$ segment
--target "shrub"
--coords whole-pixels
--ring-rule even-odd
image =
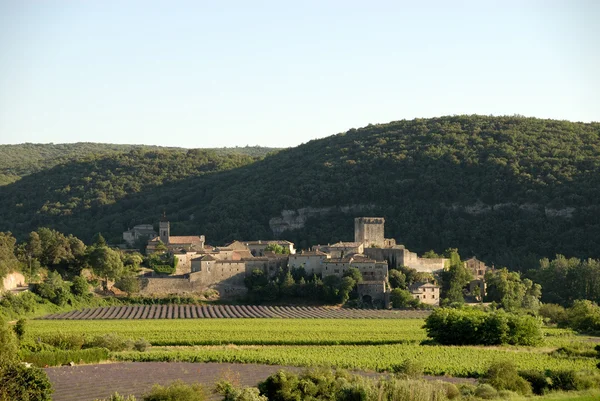
[[[391,371],[394,373],[404,375],[408,377],[414,378],[422,376],[424,372],[424,367],[423,363],[417,360],[406,359],[400,364],[391,366]]]
[[[543,304],[539,309],[538,314],[543,317],[545,322],[552,324],[556,324],[560,326],[566,326],[568,318],[567,312],[563,306],[555,304]]]
[[[128,339],[124,339],[116,334],[112,333],[107,334],[95,336],[92,340],[86,343],[86,347],[94,347],[105,348],[110,351],[117,352],[121,351],[130,350],[134,347],[133,341]]]
[[[85,277],[79,276],[75,276],[72,281],[71,292],[76,296],[85,296],[89,294],[89,289],[90,285]]]
[[[496,398],[498,394],[495,388],[488,384],[482,384],[478,386],[477,386],[474,393],[475,396],[484,399],[492,399]]]
[[[447,382],[443,382],[441,383],[444,388],[446,393],[446,397],[450,400],[459,399],[461,395],[461,392],[455,384]]]
[[[231,383],[227,381],[221,381],[216,384],[215,388],[215,392],[220,395],[224,397],[222,401],[268,401],[267,397],[260,395],[258,388],[243,388],[241,389],[237,388]]]
[[[519,376],[515,364],[509,361],[500,361],[492,364],[488,369],[484,377],[484,382],[491,385],[498,390],[510,390],[525,395],[532,394],[531,385],[523,378]]]
[[[583,390],[591,388],[597,385],[591,377],[582,372],[579,373],[573,370],[558,370],[556,371],[547,371],[546,373],[550,380],[551,384],[551,390],[560,390],[564,391]]]
[[[148,341],[142,338],[141,338],[137,340],[136,340],[133,345],[133,349],[136,351],[143,352],[151,345]]]
[[[40,341],[53,347],[62,350],[78,350],[82,348],[85,342],[85,337],[81,334],[75,334],[59,332],[53,335],[48,335],[40,338]]]
[[[56,351],[46,351],[30,353],[24,352],[20,355],[23,361],[31,363],[38,367],[53,366],[59,366],[67,364],[71,362],[80,363],[97,363],[109,359],[109,351],[104,348],[91,348],[89,349],[70,351],[64,351],[60,350]]]
[[[178,380],[167,386],[154,385],[151,391],[143,396],[143,401],[203,401],[207,399],[207,397],[203,387],[199,384],[193,384],[189,385],[180,380]]]
[[[25,330],[26,320],[24,319],[19,319],[16,323],[14,329],[16,335],[20,342],[22,340],[25,334]]]
[[[0,365],[0,400],[15,400],[50,401],[53,390],[50,382],[45,372],[39,368],[29,367],[16,363]]]
[[[535,370],[528,370],[519,372],[519,375],[530,383],[533,393],[538,395],[542,395],[549,391],[551,382],[544,372]]]
[[[518,393],[508,390],[502,390],[498,391],[498,397],[502,399],[506,399],[508,400],[514,398],[519,397]]]

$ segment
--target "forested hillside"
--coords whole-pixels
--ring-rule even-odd
[[[50,168],[59,164],[80,160],[92,156],[105,156],[120,153],[126,153],[132,150],[177,150],[184,153],[188,149],[178,148],[168,148],[144,145],[124,145],[93,143],[53,144],[36,144],[26,143],[17,145],[0,145],[0,186],[14,182],[24,176]],[[256,146],[252,147],[244,147],[226,148],[204,149],[213,151],[220,155],[241,154],[253,157],[262,157],[269,153],[279,149],[260,147]]]
[[[410,249],[420,252],[458,247],[462,256],[475,255],[489,263],[517,268],[529,267],[543,256],[600,257],[600,125],[516,117],[456,116],[395,122],[356,129],[279,152],[252,163],[243,157],[173,152],[167,156],[153,152],[137,152],[66,164],[33,174],[2,188],[0,199],[0,218],[2,228],[22,237],[38,226],[49,226],[89,241],[95,232],[101,231],[110,239],[117,240],[124,229],[136,223],[156,223],[163,210],[169,215],[173,235],[206,234],[208,243],[219,244],[232,239],[252,239],[273,237],[269,221],[284,211],[309,207],[322,208],[320,216],[308,214],[304,228],[282,233],[282,237],[296,242],[299,247],[353,238],[353,217],[360,215],[373,215],[386,217],[386,236],[396,238]]]

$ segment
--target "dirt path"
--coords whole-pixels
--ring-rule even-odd
[[[115,392],[125,395],[133,394],[138,398],[155,384],[166,385],[178,379],[188,383],[201,383],[210,391],[216,382],[222,379],[226,379],[234,383],[245,386],[254,386],[264,379],[282,369],[295,372],[301,372],[304,368],[284,366],[251,364],[209,363],[161,362],[128,362],[90,365],[55,367],[45,369],[55,390],[53,396],[53,401],[85,401],[106,398]],[[356,372],[369,377],[377,377],[382,374],[372,372]],[[471,381],[471,379],[442,378],[448,381]],[[216,395],[211,398],[217,400],[222,398]]]

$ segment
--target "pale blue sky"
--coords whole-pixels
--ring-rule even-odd
[[[372,123],[455,114],[521,115],[577,121],[600,121],[600,1],[326,1],[50,1],[0,0],[0,143],[45,142],[61,143],[82,141],[200,147],[260,145],[267,146],[291,146]]]

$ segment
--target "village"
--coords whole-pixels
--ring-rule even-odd
[[[223,297],[242,297],[247,291],[244,279],[258,269],[271,278],[282,268],[303,268],[307,274],[322,277],[333,275],[341,277],[351,268],[359,269],[363,280],[356,285],[359,297],[365,301],[387,306],[390,302],[389,270],[402,266],[433,275],[441,273],[447,265],[448,259],[420,257],[392,239],[384,238],[385,219],[381,217],[355,217],[354,242],[339,242],[334,244],[316,245],[309,250],[297,251],[291,242],[284,240],[256,240],[248,241],[236,240],[222,247],[208,246],[204,235],[190,236],[171,236],[169,221],[164,213],[159,222],[159,233],[155,232],[150,224],[139,225],[123,233],[123,239],[131,246],[138,238],[148,238],[146,252],[149,256],[159,251],[174,258],[174,271],[170,274],[151,273],[142,279],[142,293],[147,295],[200,293],[208,289],[215,289]],[[432,281],[413,283],[409,288],[410,293],[423,304],[440,305],[440,287]],[[464,263],[474,279],[470,282],[470,293],[480,293],[479,300],[485,293],[485,273],[490,268],[473,256]]]

